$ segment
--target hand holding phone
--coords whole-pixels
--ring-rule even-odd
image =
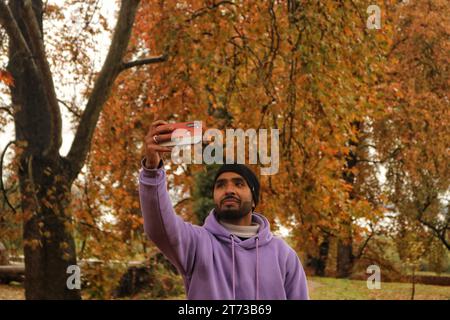
[[[196,144],[202,141],[202,137],[204,129],[203,123],[200,121],[193,121],[178,123],[171,123],[161,120],[157,120],[151,124],[150,128],[145,138],[144,145],[144,151],[146,160],[145,162],[145,166],[150,169],[158,168],[163,153],[168,153],[172,151],[172,147],[178,145]]]
[[[144,149],[145,161],[144,166],[149,169],[153,169],[157,168],[160,162],[163,153],[171,152],[171,148],[158,145],[161,140],[170,139],[171,134],[173,129],[166,121],[162,120],[156,120],[151,124],[148,132],[144,140]]]

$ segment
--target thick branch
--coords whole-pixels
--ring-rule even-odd
[[[372,229],[372,231],[368,237],[366,239],[359,249],[357,255],[356,254],[355,259],[359,260],[363,254],[365,249],[367,246],[370,240],[375,234],[375,233]]]
[[[120,68],[131,36],[131,32],[139,2],[139,0],[129,0],[127,1],[122,1],[116,26],[108,53],[101,71],[95,83],[91,96],[90,96],[76,132],[73,143],[67,157],[71,169],[69,175],[69,180],[73,181],[81,170],[90,148],[92,137],[101,111],[111,92],[114,81],[120,72]]]
[[[446,235],[447,231],[448,233],[448,227],[445,227],[441,229],[419,217],[418,221],[425,226],[429,228],[435,233],[439,240],[444,244],[448,251],[449,249],[450,251],[450,242],[447,240]]]
[[[15,43],[19,50],[26,56],[30,58],[30,65],[33,71],[38,75],[39,75],[38,69],[33,59],[31,59],[32,54],[30,49],[27,44],[25,39],[18,25],[16,20],[15,20],[9,7],[4,0],[0,0],[0,23],[5,29],[11,41]]]
[[[424,204],[421,206],[417,206],[421,209],[418,210],[417,218],[420,223],[433,231],[441,242],[445,245],[448,250],[450,250],[450,243],[447,239],[446,236],[448,229],[447,225],[443,228],[439,228],[439,227],[427,221],[423,218],[423,216],[433,202],[433,201],[437,199],[437,195],[433,195],[429,195],[426,200]]]
[[[162,55],[160,56],[154,57],[138,60],[127,62],[122,63],[120,70],[121,71],[138,66],[163,62],[167,60],[167,55]]]
[[[30,0],[25,0],[24,5],[24,10],[26,19],[24,19],[25,24],[30,37],[30,44],[32,48],[37,66],[39,68],[41,77],[43,93],[45,94],[49,108],[49,113],[51,128],[51,133],[52,141],[43,153],[45,155],[50,153],[57,154],[62,143],[62,124],[61,115],[56,95],[50,67],[46,58],[43,39],[37,19]]]

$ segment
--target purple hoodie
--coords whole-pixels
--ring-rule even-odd
[[[175,266],[179,270],[183,277],[188,299],[309,299],[306,277],[301,263],[295,251],[281,239],[272,235],[268,221],[263,215],[253,212],[252,219],[260,225],[259,230],[256,236],[243,240],[233,235],[222,225],[217,220],[213,209],[209,214],[203,226],[199,226],[186,222],[179,216],[175,214],[167,189],[166,174],[163,168],[150,170],[143,167],[139,176],[139,190],[141,207],[144,219],[144,229],[147,235]]]

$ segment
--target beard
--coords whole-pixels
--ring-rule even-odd
[[[223,204],[223,202],[226,198],[221,201],[219,205],[215,204],[215,211],[219,219],[230,220],[238,219],[244,217],[251,212],[252,208],[252,201],[239,201],[239,203],[234,203],[231,205],[227,204]]]

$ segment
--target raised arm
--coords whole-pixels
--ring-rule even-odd
[[[197,240],[202,229],[186,222],[174,212],[167,188],[166,175],[159,152],[170,152],[170,148],[159,146],[158,143],[170,137],[170,133],[163,133],[169,130],[162,120],[153,123],[145,140],[145,152],[146,156],[142,162],[142,168],[139,175],[139,192],[141,209],[144,219],[144,229],[147,235],[155,244],[179,270],[183,275],[190,275],[194,261],[197,245]],[[152,138],[156,135],[160,137],[156,139]]]

